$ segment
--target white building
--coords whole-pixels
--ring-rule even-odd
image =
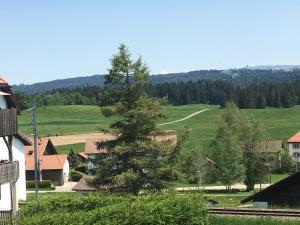
[[[7,82],[0,77],[0,210],[7,210],[18,211],[18,204],[19,200],[26,200],[26,192],[25,169],[25,161],[24,146],[32,143],[17,131],[17,111],[14,96]]]
[[[289,153],[296,162],[300,163],[300,131],[299,131],[287,141],[288,145]]]

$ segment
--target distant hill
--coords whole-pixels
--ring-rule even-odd
[[[300,65],[277,65],[271,66],[265,65],[261,65],[259,66],[255,66],[245,67],[248,69],[252,69],[257,70],[255,69],[264,70],[277,70],[290,71],[300,69]]]
[[[300,80],[300,66],[273,66],[269,67],[263,66],[257,67],[249,67],[241,69],[217,70],[202,70],[179,73],[175,73],[152,75],[150,79],[151,84],[167,83],[174,82],[182,82],[202,80],[221,80],[230,81],[236,85],[245,86],[254,82],[256,83],[265,82],[278,82],[294,80]],[[57,89],[91,86],[104,86],[104,75],[94,75],[92,76],[88,76],[64,79],[56,80],[28,85],[20,84],[22,85],[14,85],[13,88],[16,91],[21,91],[29,94],[46,92]]]

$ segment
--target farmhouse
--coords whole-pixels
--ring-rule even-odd
[[[298,131],[295,135],[288,139],[287,143],[288,143],[289,154],[292,156],[293,160],[297,162],[299,165],[300,159],[300,131]]]
[[[253,200],[253,206],[259,205],[263,205],[271,207],[274,206],[278,205],[283,206],[300,206],[300,172],[297,172],[282,180],[247,198],[242,200],[241,203],[243,204]]]
[[[93,173],[93,172],[97,167],[99,165],[94,164],[94,160],[97,158],[98,159],[105,158],[107,155],[107,148],[104,144],[110,141],[116,140],[116,136],[108,135],[106,135],[101,138],[95,139],[87,139],[85,145],[85,149],[84,153],[88,158],[88,170]],[[152,137],[152,139],[158,142],[166,141],[170,141],[171,143],[175,145],[177,141],[177,136],[175,135],[166,135],[162,136],[158,136]]]
[[[38,138],[37,149],[37,154],[39,162],[39,180],[51,180],[55,186],[59,186],[64,185],[64,183],[68,181],[69,173],[69,163],[66,155],[58,155],[56,150],[50,139],[44,138]],[[33,146],[25,147],[26,153],[26,180],[35,180],[35,168],[34,157],[33,150],[34,152]]]
[[[0,210],[6,210],[9,212],[16,212],[18,209],[18,204],[19,200],[26,200],[25,164],[25,159],[24,146],[31,145],[31,142],[18,131],[17,122],[17,116],[18,110],[14,95],[8,83],[2,78],[0,78]]]

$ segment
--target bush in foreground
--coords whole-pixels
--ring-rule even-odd
[[[207,211],[202,198],[201,194],[193,194],[183,195],[174,193],[156,194],[147,194],[138,196],[126,195],[108,195],[95,193],[90,195],[84,196],[80,198],[69,196],[60,195],[43,199],[38,202],[33,201],[27,204],[21,209],[20,224],[40,225],[38,224],[48,225],[82,225],[98,224],[105,225],[150,225],[154,224],[177,225],[203,225],[207,224]]]
[[[54,183],[53,185],[52,181],[48,180],[43,180],[41,181],[40,181],[38,185],[39,185],[39,188],[50,188],[54,187]],[[26,188],[35,188],[35,181],[33,180],[28,180],[30,181],[26,181]]]

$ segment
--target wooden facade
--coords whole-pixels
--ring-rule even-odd
[[[241,202],[242,204],[250,201],[257,202],[267,202],[270,207],[278,205],[283,206],[300,206],[300,172],[297,172],[282,180],[247,198],[242,200]]]
[[[0,184],[10,183],[11,182],[15,182],[18,180],[19,176],[19,162],[17,161],[12,161],[14,162],[8,161],[6,162],[0,163]]]
[[[0,109],[0,125],[1,123],[0,130],[0,137],[8,136],[10,135],[14,135],[18,133],[17,116],[17,110],[14,108],[10,108],[12,109]]]

